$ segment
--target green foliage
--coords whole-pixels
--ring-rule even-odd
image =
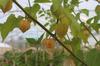
[[[99,40],[96,44],[96,45],[100,45],[100,41]]]
[[[56,17],[59,18],[59,14],[61,14],[61,7],[62,9],[61,4],[61,0],[57,0],[58,1],[56,2],[56,0],[55,0],[52,2],[54,3],[58,3],[56,4],[52,4],[51,9],[52,14]]]
[[[91,25],[89,26],[92,27],[98,34],[99,32],[100,27],[99,24],[100,26],[99,21],[100,20],[99,16],[95,16],[87,20],[87,24]]]
[[[85,59],[87,64],[89,65],[87,66],[96,66],[100,65],[100,50],[99,50],[94,49],[90,50],[87,54]]]
[[[41,41],[44,35],[44,32],[37,40],[33,38],[26,38],[26,39],[28,42],[30,46],[39,46],[41,43]]]
[[[36,0],[33,2],[38,3],[49,3],[51,1],[49,0]]]
[[[54,58],[52,59],[48,58],[50,57],[47,52],[39,50],[38,48],[36,51],[36,52],[32,50],[27,50],[26,52],[22,53],[23,52],[18,52],[18,51],[14,53],[12,51],[10,52],[6,52],[4,56],[5,59],[6,57],[6,62],[10,61],[9,62],[11,63],[8,63],[8,64],[4,62],[4,66],[12,66],[14,61],[15,63],[15,65],[18,66],[25,66],[26,65],[31,66],[35,65],[34,66],[38,65],[39,66],[45,66],[50,65],[51,62],[53,65],[54,66],[62,66],[63,62],[66,57],[66,54],[65,56],[63,52],[59,53],[59,51],[55,52],[54,53]],[[28,58],[27,59],[27,60],[24,59]],[[0,64],[1,66],[1,61]]]
[[[86,9],[82,9],[81,12],[82,13],[87,14],[85,15],[89,16],[89,11]]]
[[[66,24],[67,23],[59,22],[56,27],[55,32],[59,38],[62,38],[60,39],[64,38],[64,37],[67,33],[68,29],[68,25]]]
[[[93,22],[94,17],[91,18],[90,17],[87,21],[87,24],[91,24],[92,20]]]
[[[91,25],[94,30],[98,33],[99,33],[100,25],[100,24],[96,23],[92,23]]]
[[[33,38],[26,38],[29,43],[32,44],[37,44],[37,40]]]
[[[1,9],[6,5],[9,0],[0,0],[0,7]]]
[[[80,13],[77,13],[76,15],[76,19],[77,21],[80,17]]]
[[[72,0],[71,3],[72,5],[77,6],[79,5],[79,0]]]
[[[83,60],[85,63],[84,59],[85,55],[84,51],[80,50],[79,49],[76,53],[75,51],[75,55],[79,58]],[[73,58],[75,60],[76,64],[76,66],[85,66],[83,65],[75,59]]]
[[[96,14],[100,16],[100,5],[97,5],[95,9]]]
[[[28,7],[24,8],[27,12],[28,13],[32,16],[34,16],[32,17],[36,19],[37,17],[36,18],[36,14],[40,9],[40,5],[39,4],[35,4],[31,7]]]
[[[53,65],[54,66],[62,66],[64,61],[67,57],[68,56],[63,53],[65,52],[61,52],[57,51],[54,53],[53,61],[52,59]]]
[[[74,21],[72,21],[70,26],[71,30],[73,36],[78,37],[81,30],[80,28],[81,28],[79,23],[76,21],[74,17],[71,19]]]
[[[81,42],[80,38],[73,38],[71,42],[71,45],[74,53],[75,53],[80,50],[81,46]]]
[[[1,26],[1,35],[3,39],[4,40],[8,34],[12,31],[13,31],[14,28],[18,27],[19,23],[19,21],[23,18],[21,17],[16,18],[15,15],[10,15],[7,20],[4,24],[1,24],[0,28]]]

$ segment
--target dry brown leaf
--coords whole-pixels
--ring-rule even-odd
[[[10,10],[11,10],[13,1],[11,0],[9,0],[6,5],[2,8],[2,11],[5,13]]]

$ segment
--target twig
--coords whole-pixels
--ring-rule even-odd
[[[30,14],[28,14],[18,2],[15,1],[17,0],[13,0],[13,1],[25,14],[31,19],[35,22],[43,29],[50,35],[57,41],[58,41],[58,43],[62,46],[75,58],[79,61],[86,66],[89,66],[80,59],[69,49],[55,36],[53,35],[55,34],[53,34],[48,30],[39,22],[33,18]]]

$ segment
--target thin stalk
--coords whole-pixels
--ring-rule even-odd
[[[70,39],[70,38],[67,32],[67,37],[69,41]]]
[[[38,49],[37,47],[36,54],[36,65],[34,66],[38,66]]]
[[[31,4],[30,0],[28,0],[28,3],[31,10]]]
[[[27,56],[27,54],[23,55],[25,56],[25,65],[28,66],[28,62],[26,61],[28,61]]]
[[[83,23],[79,17],[79,20],[81,23],[86,29],[87,31],[88,29],[88,31],[95,40],[97,43],[98,41],[96,38],[88,28],[84,23],[84,21]],[[73,12],[75,15],[77,14],[73,11]]]
[[[14,44],[12,40],[11,40],[12,52],[13,57],[14,55],[14,59],[12,59],[13,65],[14,66],[16,66],[15,57],[16,56],[15,53]]]
[[[50,35],[52,36],[50,37],[52,37],[62,46],[75,58],[80,62],[86,66],[89,66],[85,63],[84,62],[84,61],[80,59],[69,49],[55,36],[53,35],[55,34],[53,34],[47,29],[39,22],[33,18],[30,14],[25,11],[21,5],[17,2],[15,1],[17,0],[13,0],[13,1],[25,14],[31,19],[35,22],[43,29]]]

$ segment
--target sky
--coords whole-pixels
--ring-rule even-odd
[[[29,30],[25,33],[24,34],[17,28],[12,31],[8,36],[9,37],[7,37],[5,42],[9,43],[13,38],[14,43],[15,42],[16,44],[17,41],[25,43],[22,41],[26,41],[24,39],[24,37],[32,37],[36,38],[41,35],[42,32],[43,34],[43,31],[38,27],[31,26],[30,30]],[[82,9],[89,9],[90,10],[89,15],[89,17],[85,16],[87,15],[81,14],[81,17],[79,17],[83,20],[81,21],[86,21],[87,19],[96,15],[94,11],[96,6],[98,3],[97,2],[93,0],[89,0],[88,2],[84,2],[80,4],[78,9],[75,9],[76,11]],[[14,5],[10,12],[6,13],[7,14],[2,13],[1,9],[0,12],[0,23],[4,23],[9,15],[13,13],[14,14],[17,16],[20,15],[24,15],[23,11],[22,13],[21,10],[14,4],[12,5]],[[19,0],[17,1],[24,7],[25,7],[29,4],[28,3],[27,1],[29,0]],[[49,9],[47,8],[51,5],[49,4],[40,5],[43,7],[41,8],[47,9]],[[95,40],[91,37],[89,40],[91,44],[94,44],[95,42]],[[41,22],[45,21],[43,19],[45,18],[42,18],[38,20]],[[100,34],[99,36],[97,35],[95,35],[96,37],[96,38],[100,39]],[[22,35],[22,39],[24,40],[20,41],[19,39]],[[0,39],[1,42],[3,40],[1,39]],[[17,11],[19,12],[14,12]],[[31,1],[33,0],[30,0]]]

